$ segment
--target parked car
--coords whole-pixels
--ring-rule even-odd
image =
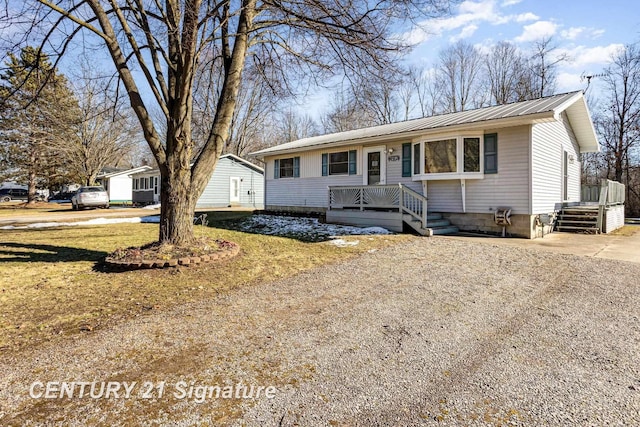
[[[12,188],[5,188],[0,190],[0,201],[7,202],[15,200],[26,201],[28,200],[28,190],[24,189]],[[37,202],[44,200],[44,197],[40,194],[36,194],[35,198]]]
[[[108,194],[104,188],[100,186],[84,186],[79,188],[77,192],[71,198],[72,209],[75,210],[81,209],[87,207],[98,207],[108,209],[109,207],[109,198]]]

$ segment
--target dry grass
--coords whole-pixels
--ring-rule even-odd
[[[640,231],[640,226],[636,225],[626,225],[610,233],[613,235],[617,235],[621,236],[630,237],[634,235],[636,233]]]
[[[157,236],[158,224],[118,224],[114,225],[47,229],[0,231],[0,261],[3,273],[0,280],[0,349],[11,351],[69,334],[75,334],[107,326],[114,322],[196,300],[201,300],[240,286],[253,286],[377,248],[401,242],[411,238],[405,235],[348,237],[360,240],[358,246],[338,247],[329,243],[305,243],[292,239],[251,234],[206,227],[197,227],[196,234],[233,241],[241,246],[241,256],[219,264],[161,270],[146,270],[118,273],[103,272],[99,263],[106,255],[119,247],[139,246],[154,240]]]
[[[0,202],[0,217],[7,216],[15,216],[16,214],[23,215],[31,215],[49,212],[67,211],[71,211],[71,204],[62,204],[43,202],[37,202],[31,205],[29,205],[24,202]]]

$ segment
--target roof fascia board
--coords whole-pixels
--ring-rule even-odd
[[[556,120],[553,111],[549,111],[520,117],[513,117],[454,125],[383,135],[362,138],[336,142],[321,143],[303,147],[292,148],[262,152],[260,151],[250,154],[256,157],[261,158],[291,153],[328,149],[354,145],[372,144],[384,142],[390,143],[405,140],[411,140],[425,136],[456,132],[471,131],[476,131],[486,129],[502,128],[551,121]]]

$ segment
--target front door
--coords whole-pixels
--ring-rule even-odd
[[[230,204],[240,203],[240,182],[241,182],[239,177],[231,177],[230,180]]]
[[[386,168],[385,147],[371,147],[369,148],[364,148],[363,153],[363,161],[365,168],[363,175],[363,180],[365,185],[372,185],[385,184],[386,180]]]

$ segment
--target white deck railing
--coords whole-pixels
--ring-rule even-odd
[[[600,188],[599,205],[597,223],[598,230],[602,231],[604,218],[604,214],[607,208],[618,205],[624,205],[625,201],[625,185],[615,181],[605,179],[601,180]]]
[[[427,198],[415,191],[401,184],[396,185],[348,186],[333,186],[329,187],[329,202],[328,206],[329,210],[336,209],[357,209],[362,211],[366,210],[385,209],[397,209],[401,213],[407,213],[421,222],[423,228],[426,228],[427,220]]]

